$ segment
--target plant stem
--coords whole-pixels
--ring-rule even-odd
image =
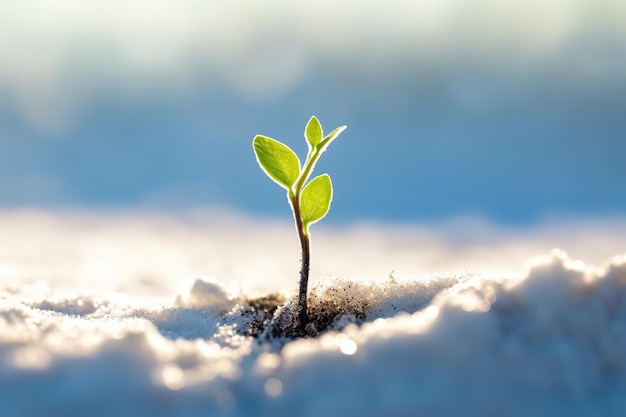
[[[300,282],[298,304],[300,309],[299,312],[299,320],[300,330],[304,335],[308,321],[307,295],[308,289],[308,281],[310,266],[310,240],[303,224],[300,212],[299,195],[296,194],[291,200],[298,233],[300,241],[302,258],[301,259]]]

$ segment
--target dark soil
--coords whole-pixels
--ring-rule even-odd
[[[296,296],[288,300],[281,294],[274,293],[247,300],[241,314],[245,315],[252,314],[253,318],[245,333],[250,336],[271,339],[282,339],[286,340],[303,337],[315,337],[330,329],[336,329],[337,322],[344,317],[349,317],[349,322],[361,323],[365,318],[371,302],[358,296],[353,286],[360,285],[348,282],[344,282],[333,287],[313,288],[308,294],[308,310],[309,322],[303,333],[299,321],[299,308]]]
[[[253,317],[245,333],[248,336],[258,337],[270,323],[276,311],[279,307],[284,305],[286,301],[285,296],[279,293],[271,293],[254,298],[246,299],[241,314],[244,315],[252,315]]]

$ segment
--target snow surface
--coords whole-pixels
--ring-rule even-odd
[[[615,256],[598,268],[570,259],[563,251],[553,250],[508,273],[491,270],[451,272],[400,278],[390,273],[379,279],[316,278],[311,289],[311,308],[326,311],[330,308],[344,314],[334,318],[316,337],[295,340],[248,336],[246,331],[256,316],[250,313],[250,299],[278,290],[275,299],[289,300],[295,288],[278,278],[279,289],[261,286],[248,291],[228,281],[204,276],[182,280],[184,290],[170,292],[172,283],[154,271],[154,290],[141,268],[153,268],[182,255],[154,242],[152,248],[161,249],[151,265],[136,266],[137,259],[146,262],[139,245],[147,244],[155,237],[146,230],[169,229],[170,244],[187,248],[193,233],[206,233],[205,228],[166,224],[152,219],[143,230],[140,219],[96,219],[27,213],[5,213],[0,216],[3,235],[0,239],[0,411],[2,416],[251,416],[289,415],[300,416],[446,416],[469,415],[492,416],[623,416],[626,409],[626,264],[626,255]],[[257,265],[249,256],[254,248],[243,238],[239,263]],[[91,262],[108,274],[120,274],[106,283]],[[164,274],[185,272],[182,260]],[[236,227],[225,241],[241,239]],[[285,314],[287,307],[279,307],[274,317]],[[110,255],[119,249],[119,264]],[[125,240],[116,240],[125,229]],[[5,237],[11,226],[16,233]]]

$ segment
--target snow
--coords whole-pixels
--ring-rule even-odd
[[[513,265],[509,250],[492,248],[495,269],[436,271],[413,276],[389,273],[398,264],[410,265],[427,233],[417,233],[414,241],[387,229],[389,242],[399,238],[407,252],[386,256],[374,250],[365,267],[374,259],[390,269],[378,279],[313,275],[309,309],[318,324],[315,337],[295,339],[272,337],[267,331],[270,319],[287,318],[296,283],[281,277],[282,268],[297,270],[297,261],[280,254],[264,259],[254,252],[264,233],[275,251],[283,237],[281,224],[250,224],[241,219],[219,221],[223,228],[145,217],[91,216],[12,212],[0,214],[0,306],[0,408],[2,416],[249,416],[291,415],[432,416],[480,415],[485,416],[622,416],[626,407],[626,257],[618,254],[597,265],[574,260],[561,250],[547,250],[523,264]],[[599,222],[594,235],[604,234],[597,246],[615,242],[614,253],[625,247],[620,224],[605,228]],[[430,245],[425,251],[457,257],[450,267],[465,259],[463,253],[477,253],[456,241],[455,247]],[[506,235],[533,250],[547,242],[545,227],[532,245],[528,237]],[[241,277],[257,266],[265,281],[247,289]],[[370,233],[369,247],[385,247],[370,228],[345,232],[348,237]],[[568,241],[575,251],[583,251],[590,244],[583,239]],[[324,267],[348,268],[335,259]],[[323,252],[314,236],[313,254]],[[247,332],[254,325],[262,327],[258,333]],[[194,268],[198,268],[193,279],[185,276]],[[355,275],[362,271],[362,265],[354,264]],[[270,239],[266,231],[276,230]]]

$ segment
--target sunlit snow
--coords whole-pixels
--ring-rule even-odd
[[[369,225],[313,231],[313,265],[310,310],[327,321],[315,337],[294,340],[268,337],[263,331],[262,302],[280,304],[272,316],[281,317],[296,288],[299,256],[291,224],[253,220],[233,214],[207,212],[177,218],[153,214],[53,213],[15,211],[0,213],[0,408],[2,416],[189,416],[212,415],[245,416],[393,415],[620,416],[626,406],[626,256],[619,255],[626,247],[623,221],[573,222],[514,231],[468,221],[430,227]],[[259,333],[249,332],[253,325],[261,327]]]

